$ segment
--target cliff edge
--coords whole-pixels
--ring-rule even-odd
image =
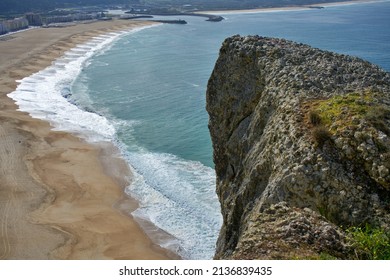
[[[209,114],[209,127],[213,145],[217,184],[217,193],[221,203],[223,224],[217,244],[216,259],[273,259],[316,258],[323,254],[337,258],[353,258],[356,252],[348,241],[346,228],[367,226],[389,231],[390,220],[390,75],[376,66],[357,58],[319,50],[306,45],[280,39],[257,37],[241,37],[237,35],[225,40],[207,88],[207,110]]]

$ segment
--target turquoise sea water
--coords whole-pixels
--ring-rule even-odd
[[[55,68],[23,81],[18,93],[35,94],[37,81],[49,88],[48,94],[52,95],[56,92],[70,104],[59,105],[58,99],[39,98],[36,94],[32,99],[20,98],[17,104],[39,117],[49,119],[58,129],[67,130],[84,136],[91,141],[112,141],[119,147],[134,173],[133,181],[126,191],[140,201],[141,207],[132,214],[137,218],[148,220],[172,235],[174,239],[161,245],[176,251],[186,259],[212,259],[221,222],[220,210],[215,191],[215,178],[212,159],[212,149],[207,125],[208,116],[205,110],[205,95],[207,82],[217,58],[219,49],[224,39],[235,34],[280,37],[308,44],[319,48],[360,57],[377,64],[390,72],[390,2],[328,7],[324,9],[313,9],[246,14],[225,14],[226,20],[218,23],[206,22],[203,18],[183,17],[188,25],[161,25],[128,34],[115,35],[116,39],[102,38],[77,50],[67,58],[57,62]],[[58,74],[76,59],[78,53],[85,58],[68,69],[73,71],[67,76],[62,74],[62,79],[48,80],[54,70]],[[71,106],[72,113],[58,119],[52,117],[68,111]],[[18,91],[12,96],[17,100]]]

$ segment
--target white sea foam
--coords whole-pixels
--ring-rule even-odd
[[[92,112],[84,111],[68,101],[71,85],[80,72],[87,60],[97,53],[108,49],[117,38],[128,32],[113,32],[93,38],[89,42],[77,46],[69,51],[65,52],[64,56],[54,61],[52,65],[30,76],[18,81],[19,85],[16,90],[8,95],[15,101],[21,111],[26,111],[33,117],[43,119],[49,121],[55,130],[61,130],[71,132],[92,142],[99,141],[108,141],[112,140],[115,134],[115,129],[106,118]],[[130,30],[130,32],[136,32],[146,27]]]
[[[153,153],[143,150],[136,146],[135,150],[121,143],[117,143],[132,168],[134,175],[132,184],[126,189],[127,193],[140,201],[140,208],[131,214],[139,220],[149,221],[170,234],[174,238],[161,240],[161,246],[175,251],[185,258],[192,259],[209,259],[213,256],[215,243],[221,223],[218,201],[214,192],[214,170],[199,163],[181,159],[173,155]],[[19,81],[17,89],[8,95],[14,99],[20,110],[27,112],[33,117],[42,119],[50,122],[54,129],[73,133],[91,142],[104,141],[115,141],[117,132],[114,121],[96,113],[84,110],[80,105],[91,104],[88,95],[88,88],[79,88],[82,92],[77,94],[77,100],[71,90],[73,82],[94,55],[102,54],[112,46],[112,42],[125,33],[119,32],[99,36],[66,52],[64,56],[53,62],[51,66]],[[140,124],[136,121],[123,121],[127,128],[127,132],[131,132],[132,125]]]
[[[199,162],[183,159],[171,154],[151,152],[137,144],[137,140],[133,139],[135,126],[142,126],[142,121],[124,120],[114,122],[118,132],[126,135],[127,144],[117,143],[123,152],[123,156],[129,164],[132,170],[133,176],[131,185],[126,189],[126,193],[139,200],[139,208],[131,214],[140,221],[141,227],[145,219],[171,235],[174,239],[154,239],[152,231],[151,238],[157,241],[163,247],[174,251],[186,259],[211,259],[215,252],[216,239],[222,224],[222,217],[220,213],[220,205],[215,190],[215,170]]]
[[[213,169],[205,166],[198,162],[181,159],[173,155],[141,151],[127,153],[126,157],[134,169],[134,182],[125,190],[140,202],[140,207],[132,213],[135,218],[146,219],[176,238],[176,242],[170,242],[162,245],[174,250],[183,257],[189,259],[211,259],[215,251],[215,244],[222,221],[220,213],[220,208],[215,191],[215,174]]]

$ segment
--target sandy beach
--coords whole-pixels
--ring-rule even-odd
[[[326,7],[337,6],[357,4],[364,3],[369,3],[380,2],[383,0],[354,0],[350,1],[334,2],[317,4],[307,5],[302,5],[279,7],[261,8],[253,9],[231,10],[224,10],[204,11],[200,11],[197,13],[204,14],[212,14],[216,15],[229,14],[255,13],[285,11],[298,10],[314,8]]]
[[[128,183],[124,178],[132,178],[127,166],[116,154],[115,148],[108,145],[91,145],[68,133],[52,131],[48,123],[32,118],[26,113],[21,112],[7,94],[15,90],[17,84],[15,80],[28,76],[48,66],[57,58],[63,55],[65,51],[98,35],[113,31],[128,30],[148,23],[115,20],[113,21],[87,23],[61,28],[39,28],[0,37],[0,235],[0,259],[139,259],[177,259],[176,255],[154,244],[145,234],[140,227],[124,210],[135,210],[138,204],[124,195],[123,189]]]
[[[77,24],[59,28],[37,28],[0,37],[0,259],[18,260],[27,259],[43,260],[84,259],[89,260],[102,259],[132,259],[141,260],[180,259],[177,255],[160,247],[147,236],[140,226],[129,214],[138,207],[137,202],[125,195],[124,189],[132,178],[131,172],[115,147],[107,143],[93,145],[69,133],[53,131],[49,123],[31,117],[26,113],[18,111],[18,107],[7,95],[16,89],[17,81],[49,66],[56,59],[62,56],[66,51],[79,44],[84,43],[96,36],[110,32],[129,30],[151,23],[136,21],[113,20]],[[278,8],[230,11],[202,11],[201,13],[221,14],[236,13],[251,13],[308,8],[306,6]],[[320,6],[331,6],[378,1],[372,0],[360,0],[316,5]],[[155,235],[160,239],[169,238],[162,231]]]

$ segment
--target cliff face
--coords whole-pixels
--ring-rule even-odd
[[[390,75],[371,64],[359,59],[320,50],[281,39],[234,36],[225,40],[208,85],[207,94],[207,110],[210,116],[209,127],[212,139],[217,180],[217,191],[221,204],[224,221],[217,244],[216,258],[311,258],[323,253],[342,258],[348,258],[351,252],[346,243],[343,228],[368,224],[386,229],[390,224]]]

